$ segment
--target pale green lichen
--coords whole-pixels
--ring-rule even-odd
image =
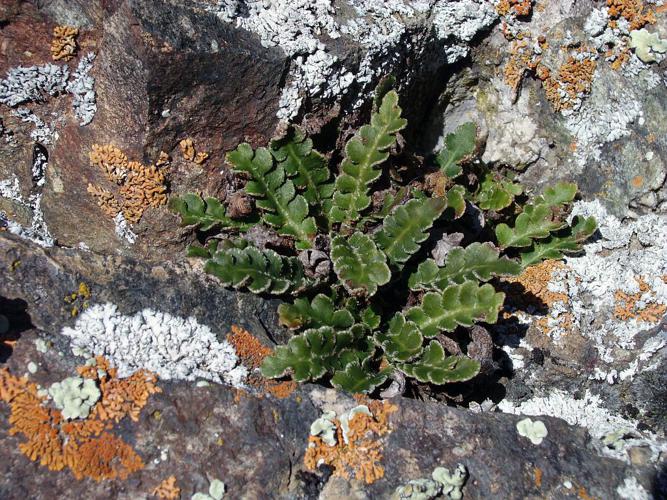
[[[337,414],[333,411],[323,412],[321,417],[317,419],[311,424],[310,431],[310,436],[319,436],[326,445],[330,446],[335,446],[337,442],[336,439],[336,426],[333,420]]]
[[[339,417],[343,438],[346,444],[348,444],[349,423],[355,415],[360,414],[364,414],[372,417],[372,414],[367,406],[363,405],[360,405],[353,408]]]
[[[36,364],[36,363],[32,362],[32,361],[27,364],[27,369],[29,373],[34,374],[37,372],[38,368]]]
[[[424,478],[409,481],[406,485],[398,487],[391,498],[395,500],[430,500],[437,497],[448,498],[454,500],[458,500],[462,499],[463,495],[462,489],[467,479],[468,474],[466,467],[462,464],[458,464],[451,474],[448,469],[441,467],[437,467],[432,473],[432,479]]]
[[[667,40],[663,40],[659,38],[658,34],[649,32],[645,29],[631,31],[630,34],[631,39],[628,47],[635,49],[636,56],[645,63],[655,62],[657,60],[655,55],[656,53],[663,54],[667,51]]]
[[[80,377],[70,377],[58,382],[52,384],[49,390],[49,395],[52,397],[57,408],[61,410],[63,418],[68,419],[87,418],[91,409],[101,397],[101,393],[94,380]]]
[[[208,493],[196,492],[191,498],[191,500],[222,500],[226,491],[226,487],[224,483],[217,479],[215,479],[210,482]]]
[[[537,445],[541,444],[543,440],[548,434],[547,428],[543,422],[538,420],[532,421],[529,417],[517,422],[516,427],[519,435],[528,438],[533,444]]]

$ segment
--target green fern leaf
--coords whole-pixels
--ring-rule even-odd
[[[172,196],[169,201],[169,207],[181,216],[181,225],[185,226],[192,225],[196,225],[200,231],[208,231],[217,226],[224,228],[236,229],[240,231],[246,231],[257,222],[256,217],[244,221],[232,219],[226,215],[225,207],[216,198],[212,197],[203,198],[196,194],[186,194],[180,197],[176,196]]]
[[[565,255],[570,253],[579,251],[581,248],[581,243],[587,239],[594,233],[597,228],[596,220],[592,217],[587,218],[576,216],[573,221],[572,227],[568,228],[566,235],[553,235],[542,241],[534,243],[531,251],[521,252],[521,261],[524,268],[538,263],[547,259],[560,259]]]
[[[274,353],[264,359],[261,368],[262,375],[269,378],[276,378],[291,374],[293,379],[298,382],[310,380],[314,381],[322,377],[329,371],[339,346],[337,346],[337,335],[331,327],[323,327],[316,329],[310,329],[297,336],[292,337],[286,345],[276,347]]]
[[[296,194],[296,189],[292,181],[286,177],[285,169],[281,165],[275,166],[270,152],[265,148],[259,148],[254,153],[249,144],[241,144],[233,151],[227,154],[227,161],[233,165],[237,171],[249,173],[252,178],[245,186],[245,191],[250,195],[257,198],[256,205],[264,211],[263,219],[270,225],[276,227],[280,234],[293,236],[298,240],[297,247],[302,248],[310,248],[312,239],[317,231],[314,218],[308,216],[309,209],[307,201],[302,195]]]
[[[346,365],[343,370],[336,371],[331,380],[332,385],[336,388],[342,390],[355,394],[362,393],[370,393],[377,387],[385,382],[392,369],[386,368],[376,373],[374,371],[368,362],[363,362],[355,361]]]
[[[403,264],[415,253],[419,250],[421,243],[427,239],[429,235],[428,231],[447,206],[447,201],[443,198],[410,199],[406,204],[398,206],[389,217],[384,220],[382,229],[375,234],[375,241],[387,256],[390,262],[395,265]]]
[[[466,209],[466,203],[465,198],[466,194],[466,190],[463,186],[455,185],[447,191],[446,195],[447,203],[447,207],[453,211],[452,218],[457,219],[461,217],[465,213]]]
[[[303,195],[310,205],[323,207],[325,201],[333,196],[334,182],[329,182],[330,174],[325,157],[313,149],[313,142],[300,129],[295,128],[287,138],[271,142],[271,152],[274,157],[285,170],[288,176],[292,178],[296,186],[303,190]]]
[[[371,238],[367,234],[356,232],[348,238],[341,236],[334,237],[331,242],[331,257],[334,269],[338,277],[343,283],[346,289],[353,295],[365,295],[370,297],[376,293],[378,287],[389,282],[391,275],[389,268],[386,263],[386,257],[377,247]]]
[[[374,337],[376,342],[383,350],[389,362],[394,363],[404,363],[409,361],[420,355],[422,351],[423,337],[417,325],[411,321],[407,321],[401,313],[397,313],[390,321],[387,332],[376,332]]]
[[[447,255],[444,267],[438,267],[434,260],[429,259],[419,264],[417,270],[410,276],[408,284],[412,290],[442,289],[451,284],[461,284],[469,280],[477,280],[486,282],[498,275],[519,275],[523,267],[518,263],[506,257],[500,257],[498,249],[490,243],[483,243],[475,242],[464,248],[460,247],[453,248]]]
[[[299,298],[295,300],[293,304],[280,304],[278,308],[279,320],[280,324],[291,329],[295,329],[304,327],[313,328],[324,326],[329,326],[338,329],[346,329],[351,327],[354,323],[354,319],[350,311],[346,309],[342,309],[336,310],[335,304],[331,298],[323,294],[318,294],[313,298],[312,302],[305,298]]]
[[[483,179],[477,192],[474,197],[475,203],[483,210],[488,210],[499,211],[511,205],[515,197],[523,192],[523,188],[519,185],[504,177],[498,178],[493,174],[489,172]]]
[[[531,245],[534,239],[546,238],[551,232],[560,229],[566,225],[566,223],[553,218],[552,207],[546,204],[538,205],[527,205],[522,213],[517,217],[514,228],[510,228],[506,223],[499,224],[496,228],[496,236],[501,248],[518,247],[526,247]]]
[[[490,323],[495,323],[500,309],[504,301],[504,294],[496,291],[490,284],[479,286],[475,281],[468,281],[462,284],[450,285],[441,292],[429,292],[424,295],[420,306],[410,308],[406,314],[406,318],[416,323],[425,337],[432,337],[441,331],[453,331],[458,325],[468,327],[479,321]]]
[[[560,182],[555,185],[545,188],[544,192],[533,201],[534,205],[541,204],[545,204],[552,206],[562,205],[573,201],[577,192],[577,185],[574,183]]]
[[[459,164],[464,158],[470,155],[475,151],[476,143],[477,128],[474,123],[468,122],[458,127],[455,132],[447,135],[445,139],[445,147],[436,155],[436,160],[439,165],[442,172],[448,177],[453,179],[463,172]]]
[[[232,248],[217,250],[205,264],[204,270],[218,278],[224,286],[228,286],[236,289],[245,288],[254,293],[267,293],[278,295],[302,290],[306,283],[302,265],[297,258],[281,256],[272,250],[268,249],[260,250],[252,245],[242,249],[238,248]]]
[[[480,368],[480,363],[468,357],[460,356],[446,356],[442,345],[436,341],[431,341],[428,346],[424,349],[424,353],[420,359],[409,364],[405,364],[399,365],[399,369],[409,376],[426,383],[432,383],[437,385],[441,385],[446,383],[467,381],[476,376]]]
[[[389,150],[396,142],[396,134],[406,126],[407,121],[401,117],[401,109],[398,105],[398,94],[392,90],[385,95],[377,112],[371,115],[371,124],[362,126],[358,133],[348,142],[345,148],[346,156],[340,167],[340,172],[336,179],[332,206],[329,215],[330,220],[334,222],[349,222],[358,220],[360,216],[359,212],[367,208],[372,201],[368,193],[368,186],[380,176],[381,171],[374,167],[386,161],[389,156]]]

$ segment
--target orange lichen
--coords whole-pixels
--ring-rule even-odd
[[[535,56],[528,39],[521,39],[513,42],[510,52],[510,56],[504,70],[504,79],[514,92],[518,92],[519,88],[524,77],[528,73],[535,72],[540,64],[542,58]]]
[[[535,467],[534,470],[534,480],[535,484],[538,489],[541,488],[542,484],[542,480],[543,472],[540,467]]]
[[[180,497],[181,489],[177,485],[175,476],[170,476],[161,482],[157,487],[152,490],[151,494],[163,500],[176,500]]]
[[[72,59],[75,54],[77,49],[76,38],[78,36],[79,32],[78,28],[69,26],[56,26],[53,30],[53,36],[50,48],[53,60],[63,60],[68,61]]]
[[[379,438],[391,432],[391,428],[389,424],[389,415],[397,410],[396,406],[386,402],[373,401],[367,404],[373,416],[358,412],[349,420],[347,436],[349,442],[345,442],[339,419],[332,422],[336,425],[336,442],[335,446],[330,446],[317,436],[309,436],[309,442],[304,459],[304,463],[307,469],[315,471],[320,464],[326,464],[333,468],[333,474],[348,479],[353,475],[358,480],[362,480],[369,485],[384,476],[384,468],[381,464],[383,457],[383,446]]]
[[[596,66],[596,62],[593,58],[585,56],[585,50],[581,49],[578,56],[571,55],[563,65],[561,65],[556,76],[549,76],[543,83],[547,99],[552,105],[555,111],[560,111],[566,109],[572,108],[577,97],[581,95],[590,93],[591,88]]]
[[[655,295],[648,284],[641,276],[635,279],[639,286],[639,292],[633,294],[629,294],[621,290],[615,291],[615,301],[614,316],[623,321],[634,319],[645,322],[656,323],[664,316],[667,310],[667,306],[663,304],[650,302],[640,307],[639,302],[647,295]]]
[[[647,8],[641,0],[607,0],[608,12],[610,18],[614,20],[623,17],[630,23],[630,30],[640,29],[647,24],[654,24],[656,20],[654,11]]]
[[[641,188],[644,182],[644,180],[642,176],[639,175],[634,177],[630,180],[632,187],[637,188]]]
[[[506,277],[502,280],[511,284],[516,284],[520,285],[520,289],[515,291],[510,288],[508,295],[513,298],[520,304],[524,306],[532,305],[539,307],[545,306],[550,307],[557,302],[569,303],[569,299],[566,293],[550,291],[547,284],[554,278],[555,273],[567,269],[567,267],[562,261],[554,260],[546,260],[538,264],[527,268],[518,277]]]
[[[19,450],[32,461],[37,461],[51,470],[57,471],[68,467],[76,479],[91,478],[96,480],[122,478],[144,467],[142,459],[131,447],[119,438],[107,432],[113,428],[112,420],[117,422],[125,416],[136,420],[149,395],[161,391],[155,385],[156,377],[148,372],[138,372],[127,379],[117,379],[115,369],[110,368],[108,362],[102,358],[97,358],[95,365],[86,365],[78,369],[83,376],[95,379],[99,384],[101,397],[92,410],[88,418],[68,421],[63,419],[60,411],[49,406],[46,397],[40,395],[36,384],[30,382],[26,377],[20,378],[14,376],[6,369],[0,370],[0,399],[9,404],[11,412],[9,419],[11,435],[22,434],[27,440],[19,445]]]
[[[118,196],[106,189],[92,184],[88,184],[88,191],[97,199],[97,203],[108,216],[115,217],[121,212],[125,220],[131,223],[137,223],[148,208],[155,208],[167,203],[165,172],[158,167],[168,164],[169,156],[162,152],[155,166],[146,166],[139,162],[129,161],[124,153],[116,147],[111,145],[102,146],[93,145],[90,155],[91,165],[96,166],[104,172],[108,180],[120,186]]]
[[[496,10],[499,15],[504,16],[508,15],[511,11],[517,16],[528,16],[532,11],[532,0],[500,0],[496,5]]]
[[[243,365],[252,370],[247,381],[251,385],[278,398],[283,399],[288,397],[293,393],[296,388],[296,383],[292,381],[285,381],[281,382],[264,378],[257,373],[264,359],[273,353],[272,349],[264,345],[255,337],[244,329],[233,325],[227,337],[228,342],[233,346]]]
[[[194,161],[196,153],[193,140],[191,138],[187,138],[180,141],[179,144],[180,149],[183,156],[186,161]]]

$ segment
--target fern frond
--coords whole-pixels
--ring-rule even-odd
[[[556,231],[567,226],[567,222],[561,218],[556,213],[561,206],[572,201],[576,194],[577,188],[576,184],[561,182],[554,186],[546,188],[542,195],[536,197],[533,203],[526,206],[521,214],[517,217],[513,228],[503,223],[498,225],[495,230],[498,242],[502,248],[519,247],[526,247],[531,245],[534,239],[540,239],[548,237],[552,231]]]
[[[446,356],[443,348],[441,344],[433,339],[425,349],[421,358],[408,364],[399,365],[399,369],[409,376],[426,383],[432,383],[437,385],[441,385],[446,383],[467,381],[476,376],[480,368],[480,363],[470,358],[462,356]]]
[[[293,304],[280,304],[278,308],[279,321],[281,325],[291,329],[296,329],[304,327],[311,328],[315,328],[323,326],[329,326],[338,329],[343,329],[350,328],[354,323],[354,318],[351,312],[345,308],[336,310],[334,302],[331,298],[323,294],[318,294],[310,301],[306,298],[299,298],[295,300]]]
[[[445,139],[445,147],[436,155],[436,160],[439,165],[442,172],[448,177],[452,179],[458,176],[463,172],[459,164],[460,162],[475,151],[476,143],[477,128],[474,123],[469,122],[459,126],[454,132],[447,135]]]
[[[433,259],[428,259],[420,263],[416,271],[410,276],[408,284],[412,290],[423,290],[432,289],[441,290],[451,284],[461,284],[469,280],[477,280],[485,282],[498,275],[519,275],[523,267],[518,263],[506,257],[500,257],[498,249],[490,243],[483,243],[475,242],[464,248],[459,247],[454,248],[448,252],[444,267],[438,267]]]
[[[488,210],[499,211],[511,205],[515,197],[523,192],[523,188],[519,185],[504,177],[498,177],[491,173],[486,174],[473,198],[478,207],[483,210]]]
[[[368,361],[361,362],[356,361],[347,364],[344,369],[336,371],[331,380],[332,385],[336,388],[353,394],[364,393],[369,393],[386,381],[391,369],[386,368],[376,372],[370,365]]]
[[[303,196],[296,193],[296,189],[292,181],[288,178],[282,165],[275,165],[270,152],[265,148],[258,148],[256,152],[247,144],[241,144],[233,151],[227,154],[227,161],[233,165],[237,171],[249,173],[252,179],[245,186],[245,192],[257,199],[256,206],[264,210],[263,219],[270,225],[276,227],[279,234],[294,236],[297,240],[297,247],[302,248],[310,248],[312,239],[317,231],[314,217],[308,217],[309,209],[307,201]]]
[[[375,241],[387,256],[392,264],[397,265],[405,263],[411,256],[419,250],[420,244],[428,238],[428,231],[447,206],[447,201],[443,198],[425,198],[423,199],[413,199],[404,204],[397,207],[389,217],[385,218],[382,229],[375,234]]]
[[[365,295],[369,297],[375,294],[378,287],[389,282],[391,275],[390,269],[386,263],[386,256],[377,247],[371,238],[367,235],[356,231],[348,238],[341,236],[334,237],[331,242],[331,254],[334,270],[346,289],[353,295]]]
[[[374,337],[377,344],[381,347],[390,363],[404,363],[409,361],[420,355],[422,351],[423,337],[417,325],[411,321],[407,321],[401,313],[397,313],[389,323],[387,331],[376,332]]]
[[[576,216],[573,221],[573,225],[568,229],[566,234],[562,235],[553,235],[542,241],[534,243],[530,251],[521,252],[521,263],[524,268],[538,263],[547,259],[560,259],[567,254],[579,251],[581,247],[581,243],[587,239],[594,233],[597,228],[596,220],[592,217],[587,218]]]
[[[496,291],[490,284],[479,286],[475,281],[468,281],[462,284],[450,285],[441,292],[429,292],[424,295],[420,306],[410,308],[406,314],[406,318],[414,322],[419,328],[425,337],[432,337],[441,331],[452,331],[458,326],[471,327],[476,321],[483,321],[489,323],[495,323],[500,309],[504,300],[504,294]]]
[[[360,216],[359,212],[367,208],[372,201],[368,193],[368,186],[380,176],[381,170],[374,168],[388,159],[389,150],[396,142],[396,134],[406,126],[407,121],[401,117],[401,109],[398,105],[398,94],[393,90],[385,94],[378,111],[371,116],[371,124],[362,126],[358,133],[347,143],[345,148],[346,156],[340,167],[340,172],[336,179],[332,206],[328,216],[332,222],[349,222],[358,220]]]
[[[181,225],[185,226],[192,225],[196,225],[200,231],[208,231],[215,227],[235,229],[241,231],[246,231],[251,227],[256,224],[257,220],[246,220],[244,221],[232,219],[226,215],[226,210],[224,206],[218,199],[211,197],[203,198],[199,195],[190,193],[182,196],[172,196],[169,201],[169,207],[181,216]]]
[[[244,248],[234,248],[218,249],[205,264],[204,270],[218,278],[224,286],[228,286],[236,289],[245,288],[254,293],[267,293],[278,295],[302,290],[307,283],[302,265],[297,258],[281,256],[272,250],[268,249],[261,250],[253,246],[248,246]]]
[[[291,134],[287,138],[271,142],[271,152],[274,157],[285,170],[288,176],[292,178],[295,185],[303,191],[303,196],[310,205],[323,207],[326,201],[332,197],[334,186],[333,182],[329,182],[330,174],[326,158],[321,154],[313,149],[313,142],[299,128],[294,128]]]

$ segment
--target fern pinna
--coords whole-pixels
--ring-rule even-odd
[[[190,247],[188,255],[205,259],[204,270],[218,278],[223,286],[286,298],[278,309],[280,324],[292,332],[290,340],[265,359],[260,372],[268,378],[290,376],[297,381],[320,381],[351,392],[369,392],[407,377],[414,384],[442,384],[471,380],[480,371],[480,361],[467,356],[454,340],[479,323],[496,323],[505,295],[495,289],[498,277],[519,274],[527,266],[578,251],[597,226],[594,220],[575,217],[568,223],[567,210],[577,191],[575,184],[559,183],[522,204],[523,188],[502,173],[473,162],[477,146],[475,124],[464,124],[447,136],[432,165],[425,162],[412,178],[402,178],[392,166],[394,149],[406,124],[394,90],[379,98],[368,123],[347,142],[339,167],[328,164],[331,157],[315,151],[312,140],[296,127],[264,148],[242,144],[226,156],[234,171],[247,180],[243,192],[255,201],[255,214],[231,218],[222,201],[193,194],[173,198],[170,205],[182,217],[182,224],[197,227],[207,245]],[[450,239],[457,230],[465,232],[471,221],[461,222],[467,216],[482,222],[483,229]],[[255,231],[266,237],[244,240],[244,233]],[[374,196],[373,186],[382,186],[383,192]]]

